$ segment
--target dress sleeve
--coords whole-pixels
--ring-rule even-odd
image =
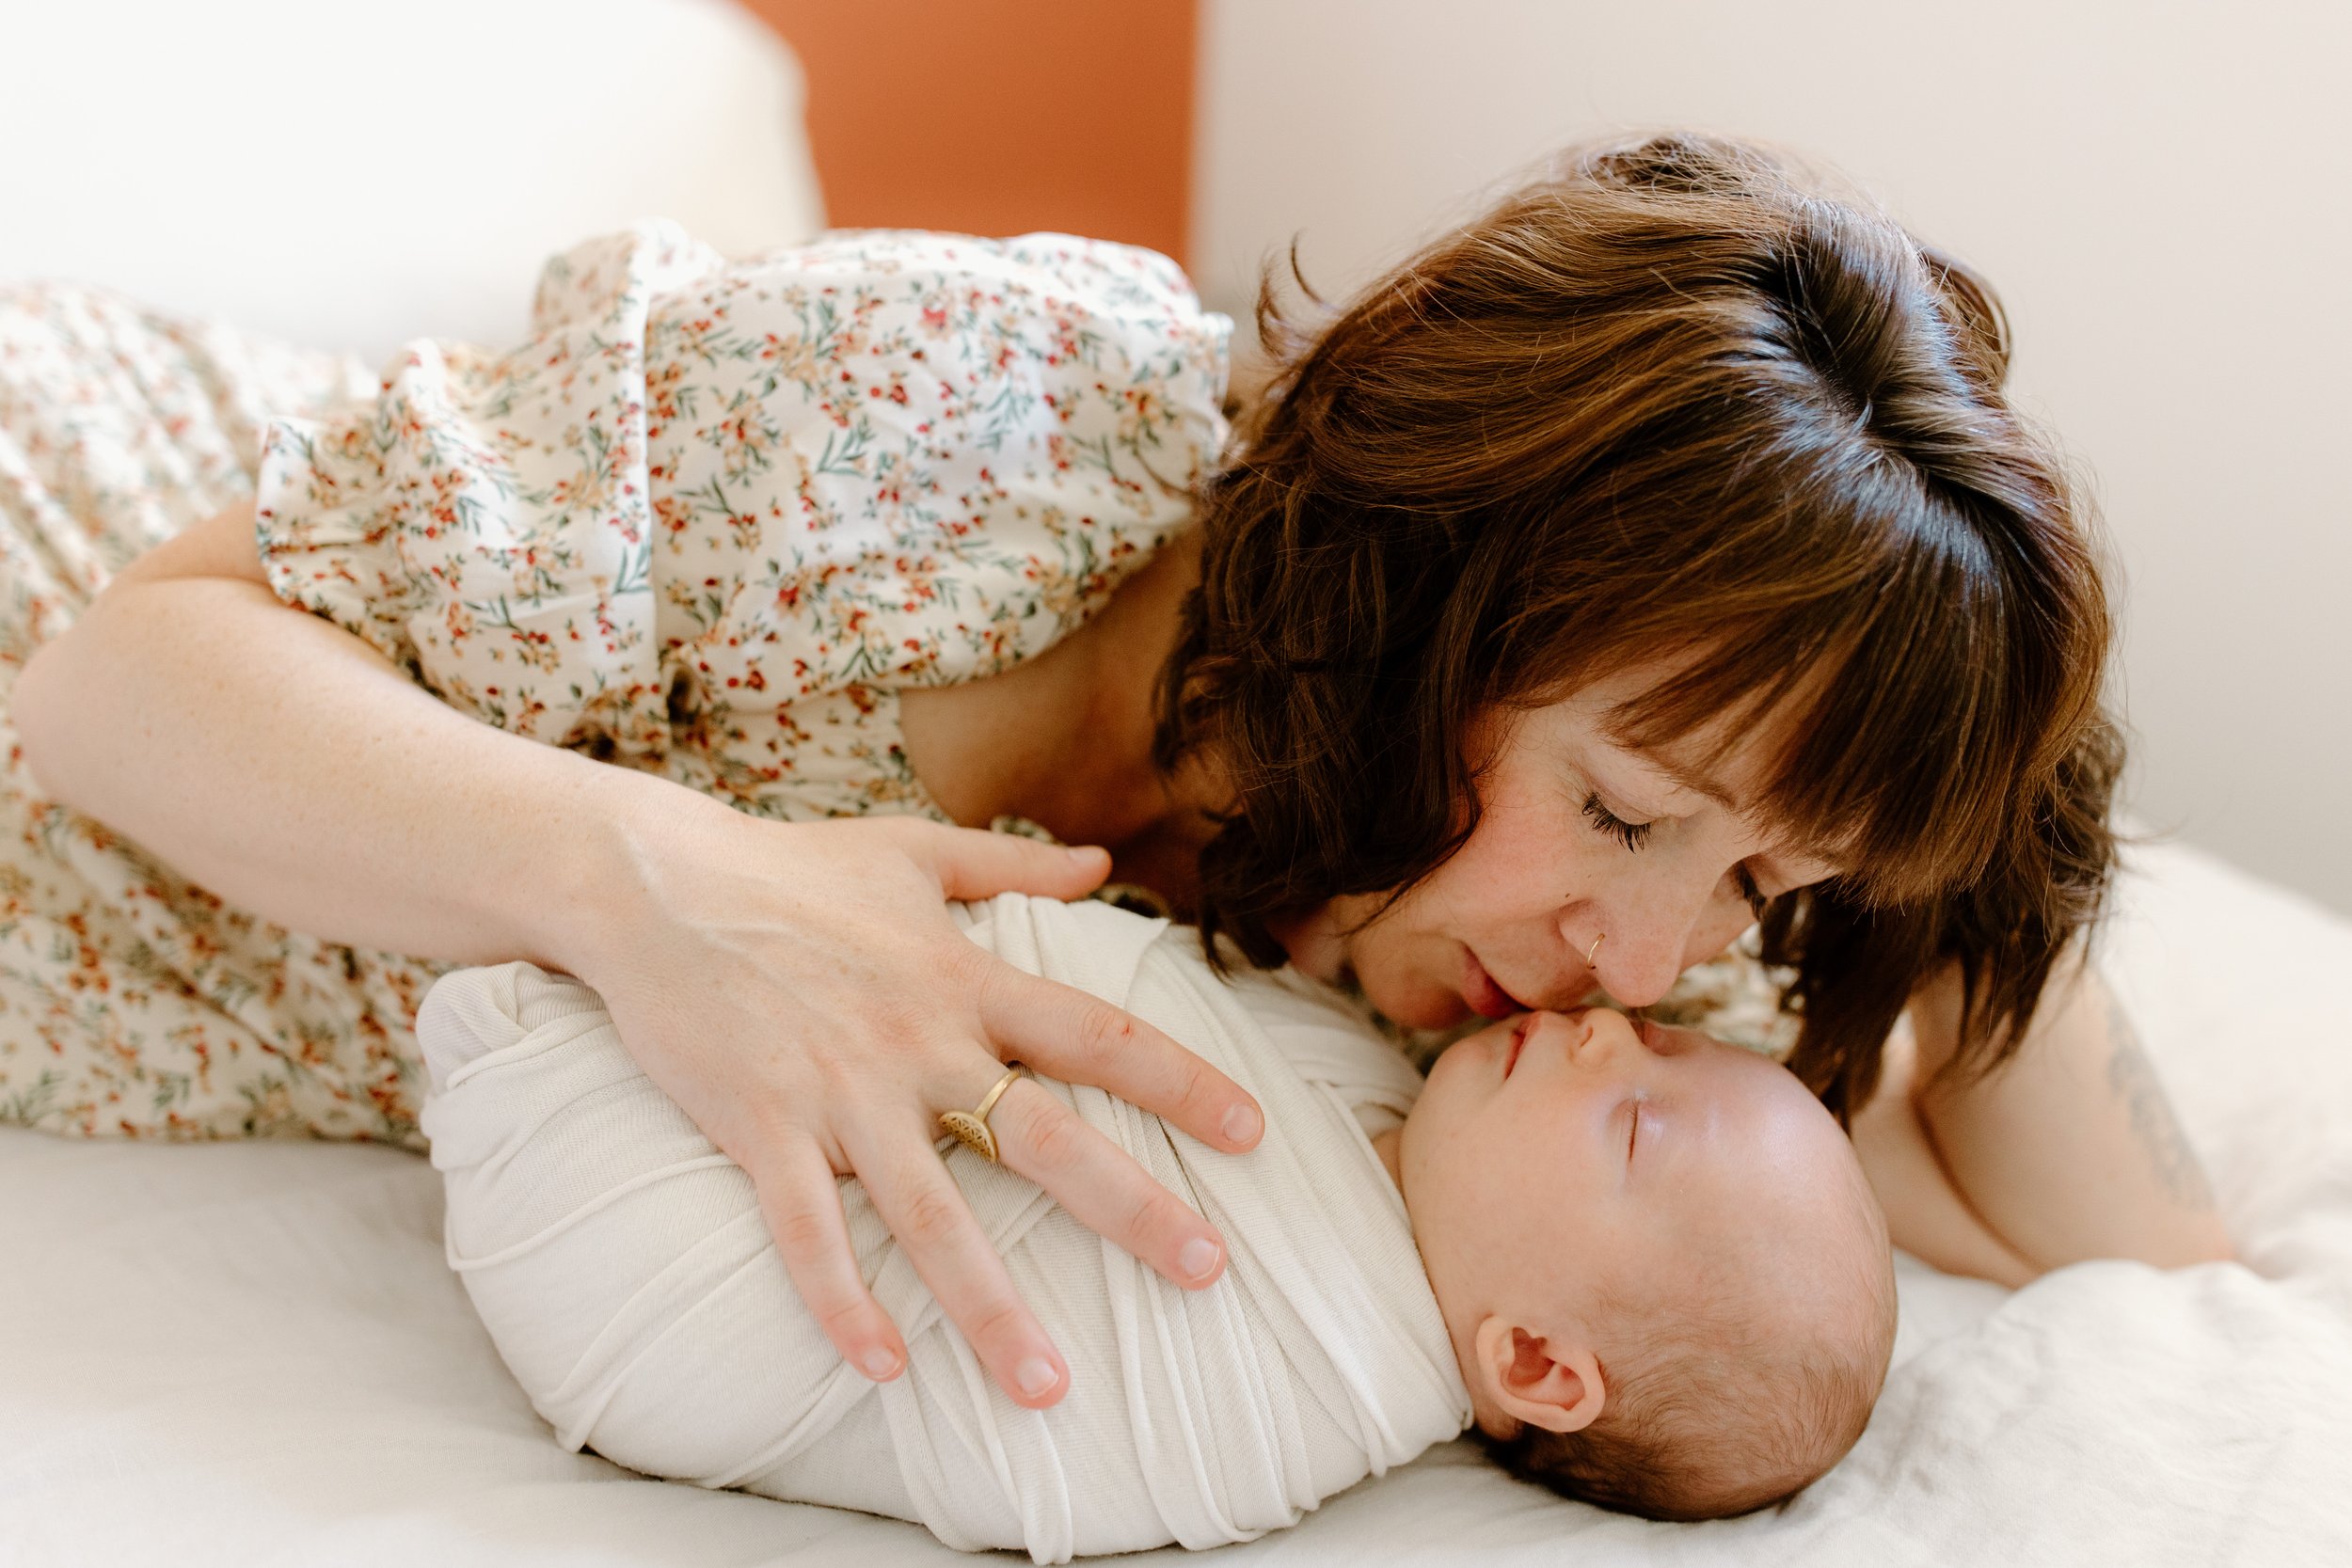
[[[460,344],[416,341],[394,361],[376,399],[318,419],[277,419],[266,430],[258,478],[256,541],[273,592],[366,640],[453,706],[514,733],[561,745],[608,739],[620,751],[659,757],[668,738],[648,561],[652,524],[644,435],[646,317],[656,299],[722,270],[722,258],[669,223],[651,223],[581,245],[549,261],[535,295],[531,339],[502,356]]]
[[[656,493],[655,578],[675,587],[661,594],[661,639],[675,659],[674,714],[754,726],[803,698],[952,684],[992,674],[1044,649],[1100,608],[1120,581],[1191,519],[1194,492],[1222,454],[1228,320],[1201,309],[1182,271],[1168,258],[1136,247],[1050,233],[994,240],[916,231],[844,231],[738,266],[723,282],[666,302],[658,317],[650,424]]]
[[[913,231],[844,232],[756,258],[725,261],[670,225],[650,224],[555,259],[540,285],[531,341],[503,357],[431,342],[407,349],[373,406],[270,427],[262,466],[256,531],[276,593],[363,636],[453,706],[518,734],[653,768],[705,789],[787,806],[863,769],[880,779],[897,768],[886,725],[860,728],[885,691],[979,678],[1038,653],[1080,623],[1190,517],[1193,493],[1221,453],[1228,321],[1202,310],[1176,264],[1147,250],[1056,234],[995,241]]]

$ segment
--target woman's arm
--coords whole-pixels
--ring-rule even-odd
[[[1851,1124],[1855,1151],[1884,1212],[1893,1244],[1946,1273],[1983,1278],[2013,1289],[2031,1281],[2040,1272],[1993,1231],[1958,1190],[1929,1135],[1915,1101],[1916,1047],[1907,1022],[1900,1024],[1885,1046],[1878,1088]]]
[[[856,1274],[834,1178],[857,1173],[935,1296],[1010,1396],[1034,1408],[1058,1401],[1069,1375],[934,1155],[935,1113],[975,1104],[1011,1057],[1117,1094],[1229,1150],[1255,1143],[1259,1114],[1246,1094],[1165,1037],[1087,995],[1020,974],[963,940],[941,902],[1012,889],[1073,896],[1101,879],[1106,857],[904,819],[789,825],[752,819],[673,783],[517,737],[459,715],[413,684],[360,640],[274,598],[257,561],[249,508],[235,508],[153,550],[121,573],[69,633],[42,648],[18,678],[13,709],[26,761],[43,790],[134,839],[207,889],[263,917],[336,942],[469,962],[528,958],[597,988],[646,1071],[753,1177],[793,1281],[851,1364],[884,1378],[904,1367],[904,1345]],[[1222,1270],[1222,1248],[1209,1226],[1101,1138],[1030,1097],[994,1120],[1006,1159],[1096,1229],[1184,1286],[1207,1285]]]
[[[154,547],[119,574],[71,631],[40,649],[16,684],[12,711],[35,782],[48,795],[127,834],[207,890],[280,924],[342,943],[473,963],[520,957],[550,964],[572,943],[566,926],[599,888],[623,799],[652,792],[571,753],[524,742],[458,715],[397,673],[376,651],[322,619],[283,607],[267,589],[252,543],[249,511],[239,507]]]
[[[2203,1173],[2126,1015],[2093,970],[2073,957],[2060,963],[2019,1052],[1987,1076],[1944,1073],[1957,1048],[1961,991],[1957,972],[1948,973],[1915,998],[1909,1015],[1917,1041],[1917,1082],[1912,1101],[1939,1161],[1967,1209],[2036,1273],[2097,1257],[2135,1259],[2165,1268],[2227,1259],[2233,1255]]]

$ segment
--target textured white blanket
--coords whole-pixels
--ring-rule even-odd
[[[1219,1545],[1294,1523],[1322,1499],[1461,1432],[1468,1401],[1400,1200],[1359,1118],[1397,1118],[1420,1080],[1395,1052],[1330,1003],[1266,978],[1230,987],[1208,973],[1193,935],[1100,904],[1069,906],[1009,895],[975,911],[967,933],[1018,967],[1102,995],[1183,1039],[1260,1098],[1270,1132],[1251,1155],[1224,1156],[1097,1090],[1046,1085],[1217,1225],[1229,1243],[1229,1272],[1207,1291],[1182,1291],[1092,1235],[1020,1176],[953,1148],[948,1166],[1072,1369],[1072,1393],[1050,1412],[1024,1411],[994,1388],[853,1182],[843,1183],[844,1209],[864,1272],[908,1339],[907,1374],[877,1386],[843,1365],[800,1301],[771,1244],[748,1178],[637,1069],[594,991],[524,963],[455,973],[435,987],[419,1020],[434,1085],[423,1120],[447,1187],[449,1256],[510,1368],[561,1440],[654,1474],[918,1520],[960,1548],[1025,1547],[1039,1562],[1166,1544]]]

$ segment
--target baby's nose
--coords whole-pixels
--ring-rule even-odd
[[[1579,1031],[1574,1049],[1580,1062],[1598,1067],[1612,1060],[1621,1052],[1639,1046],[1640,1042],[1629,1022],[1624,1014],[1610,1008],[1593,1006],[1571,1015]]]

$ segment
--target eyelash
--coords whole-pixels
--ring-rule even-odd
[[[1739,891],[1758,921],[1764,918],[1769,901],[1761,893],[1760,888],[1746,865],[1742,863],[1734,867],[1734,874]]]
[[[1582,802],[1581,811],[1597,831],[1618,840],[1628,851],[1639,851],[1647,844],[1654,823],[1629,823],[1604,806],[1597,791],[1590,791]],[[1737,888],[1756,920],[1764,919],[1769,903],[1747,866],[1743,863],[1732,868]]]
[[[1638,851],[1646,844],[1654,825],[1650,823],[1629,823],[1619,817],[1602,803],[1597,792],[1588,792],[1581,809],[1597,831],[1615,838],[1629,851]]]

